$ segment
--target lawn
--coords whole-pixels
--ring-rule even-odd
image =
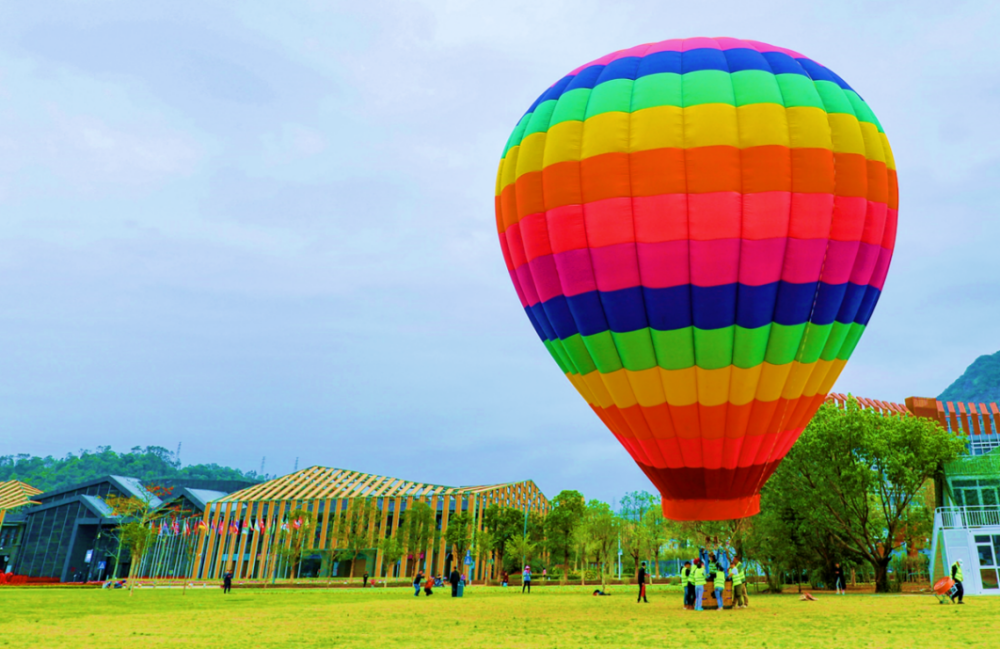
[[[99,647],[267,648],[272,647],[443,647],[532,648],[712,646],[725,647],[834,647],[838,648],[944,646],[997,647],[1000,636],[1000,597],[970,597],[964,606],[941,606],[929,595],[887,595],[853,594],[841,597],[818,592],[816,602],[801,602],[796,595],[752,596],[749,610],[695,612],[682,610],[680,592],[664,586],[650,587],[650,604],[637,605],[632,587],[614,587],[612,597],[591,597],[592,587],[577,586],[537,588],[529,597],[514,589],[478,587],[467,590],[463,599],[453,599],[443,590],[416,599],[408,589],[236,589],[228,596],[217,588],[178,590],[160,588],[137,590],[131,599],[126,591],[0,587],[0,647],[54,647],[80,649]]]

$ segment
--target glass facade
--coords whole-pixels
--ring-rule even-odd
[[[975,539],[979,561],[981,582],[984,591],[995,590],[1000,590],[1000,568],[998,558],[1000,554],[1000,535],[976,535]]]
[[[955,505],[962,507],[997,507],[1000,503],[1000,478],[981,478],[977,479],[955,479],[950,481]]]

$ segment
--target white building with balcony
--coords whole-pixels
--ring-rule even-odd
[[[992,450],[984,454],[961,458],[945,467],[946,481],[945,500],[946,506],[937,508],[935,513],[930,571],[933,582],[943,576],[950,576],[950,566],[960,558],[963,562],[964,588],[967,595],[1000,595],[1000,450]]]

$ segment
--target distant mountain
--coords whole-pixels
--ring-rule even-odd
[[[81,450],[79,456],[69,452],[64,458],[40,457],[25,454],[0,456],[0,481],[18,479],[44,491],[49,491],[108,475],[117,475],[137,478],[146,483],[160,479],[179,479],[242,480],[257,481],[269,478],[252,471],[246,471],[214,464],[204,464],[183,466],[171,451],[159,446],[135,447],[126,453],[117,453],[107,446],[102,446],[95,451]]]
[[[937,398],[942,401],[985,403],[1000,402],[1000,351],[992,355],[984,355],[977,358],[954,383],[953,383]]]

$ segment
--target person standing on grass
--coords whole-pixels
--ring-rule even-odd
[[[833,574],[834,582],[837,595],[842,595],[846,594],[846,583],[844,577],[844,573],[840,563],[835,563]]]
[[[963,580],[962,565],[963,561],[959,559],[951,565],[951,578],[955,581],[954,591],[951,597],[953,603],[957,597],[957,604],[963,604],[964,591]]]
[[[745,579],[744,575],[740,567],[740,562],[737,557],[733,562],[730,568],[730,574],[733,584],[733,593],[734,607],[739,609],[747,607],[747,601]]]
[[[706,581],[705,567],[700,558],[695,560],[693,572],[693,580],[695,592],[694,610],[699,611],[703,610],[702,603]]]
[[[432,595],[435,582],[434,578],[432,576],[428,576],[425,582],[424,587],[425,595],[428,596]]]
[[[369,577],[369,574],[366,570],[363,575],[363,588],[368,586],[367,585]]]
[[[224,594],[228,594],[230,592],[232,585],[232,581],[233,575],[232,571],[225,571],[223,578],[223,584]]]
[[[686,561],[681,572],[680,583],[682,588],[684,608],[687,609],[693,607],[693,597],[694,593],[693,586],[691,579],[691,571],[692,569],[690,561]]]
[[[725,572],[720,564],[716,564],[714,575],[714,592],[717,603],[717,610],[722,610],[724,607],[724,591],[726,579]]]
[[[412,584],[415,589],[415,596],[419,596],[420,591],[423,580],[423,575],[422,571],[418,570]]]
[[[648,603],[646,596],[646,581],[647,577],[646,568],[646,563],[642,561],[638,574],[638,580],[639,590],[637,603],[641,602]]]
[[[531,570],[530,565],[525,565],[525,566],[522,572],[522,595],[526,589],[528,594],[530,594],[531,588]]]
[[[451,586],[451,597],[458,597],[458,587],[461,580],[461,576],[457,569],[454,566],[449,578],[449,582]]]

